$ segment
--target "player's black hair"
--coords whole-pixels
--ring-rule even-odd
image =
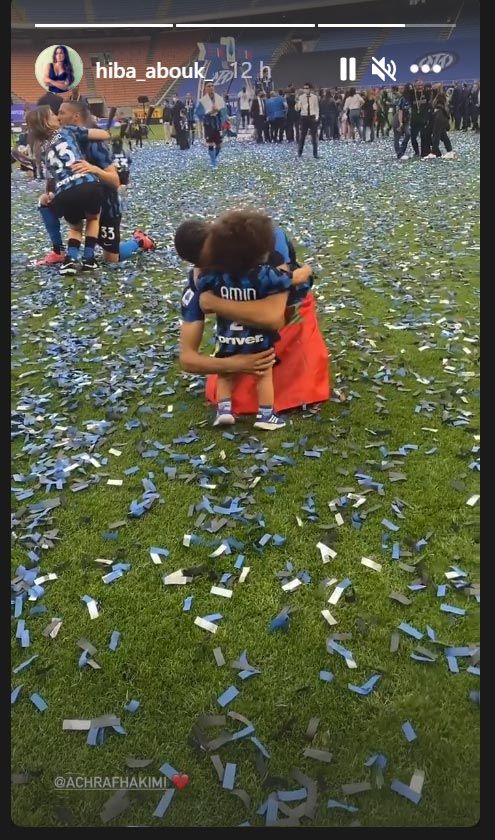
[[[77,100],[68,100],[61,104],[63,104],[71,108],[74,112],[78,113],[83,121],[87,121],[91,113],[88,105],[85,101]]]
[[[210,226],[206,221],[197,219],[190,219],[180,224],[175,233],[174,242],[177,253],[184,260],[191,263],[196,266],[199,265],[201,252],[209,232]]]
[[[37,106],[48,105],[51,109],[56,116],[64,100],[59,96],[51,92],[47,92],[47,93],[40,97],[37,102]]]

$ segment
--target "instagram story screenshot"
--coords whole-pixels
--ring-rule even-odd
[[[11,690],[11,826],[15,829],[259,828],[474,828],[480,822],[480,306],[479,299],[480,73],[480,4],[475,0],[71,0],[14,0],[11,4]]]

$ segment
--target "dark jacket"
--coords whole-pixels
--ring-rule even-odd
[[[253,119],[255,118],[259,118],[260,116],[259,101],[257,97],[255,97],[252,102],[250,112]],[[265,105],[265,113],[263,116],[267,117],[266,116],[266,102],[267,101],[263,100]]]
[[[450,127],[450,123],[448,114],[446,106],[442,105],[443,106],[436,107],[434,112],[433,119],[433,130],[436,132],[448,131]]]
[[[180,125],[181,111],[185,108],[184,104],[181,100],[177,100],[172,109],[172,121],[175,127],[180,130]]]

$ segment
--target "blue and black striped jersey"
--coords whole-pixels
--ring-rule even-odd
[[[198,290],[200,294],[205,291],[211,291],[217,296],[228,300],[240,302],[261,300],[269,296],[290,290],[291,278],[287,273],[274,268],[266,263],[257,267],[239,279],[235,279],[227,274],[211,274],[201,276],[198,281]],[[217,339],[222,355],[231,355],[242,353],[258,352],[270,348],[274,343],[277,337],[276,333],[264,331],[258,328],[245,326],[217,316]]]
[[[111,153],[108,147],[104,142],[94,141],[89,141],[85,144],[81,144],[82,149],[88,162],[104,170],[108,168],[113,162]],[[101,182],[104,196],[102,207],[102,215],[107,219],[117,219],[121,214],[117,189]]]
[[[49,176],[55,180],[55,194],[80,185],[98,180],[95,175],[88,173],[74,173],[71,167],[75,162],[84,158],[81,146],[87,139],[89,129],[77,126],[65,126],[59,128],[57,132],[44,147],[44,154],[46,166]]]
[[[183,291],[181,302],[181,315],[183,320],[190,323],[205,320],[205,315],[200,307],[199,300],[200,294],[196,286],[193,268],[188,273],[187,283]]]

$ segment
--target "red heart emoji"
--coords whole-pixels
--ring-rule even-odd
[[[172,782],[176,788],[180,790],[186,787],[189,782],[189,776],[186,774],[177,774],[172,777]]]

